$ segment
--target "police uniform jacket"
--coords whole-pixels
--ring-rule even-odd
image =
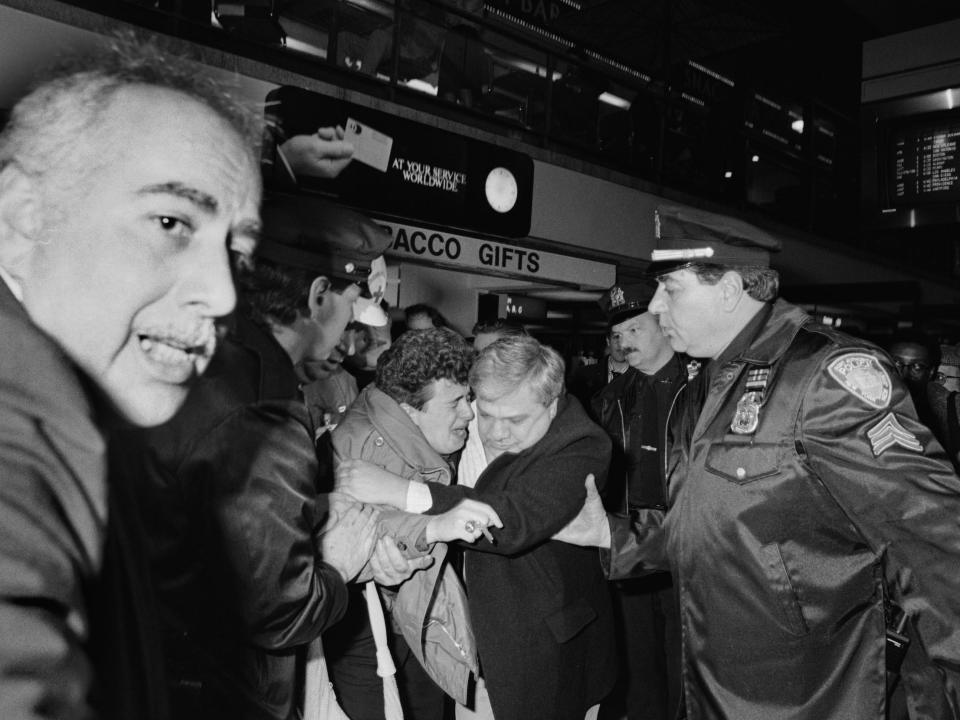
[[[611,604],[595,548],[576,546],[549,539],[578,513],[585,498],[584,478],[592,472],[602,488],[609,461],[610,439],[592,422],[573,395],[560,398],[557,414],[541,441],[518,453],[504,453],[491,462],[477,480],[475,488],[429,484],[435,512],[445,512],[466,496],[492,505],[503,522],[503,528],[490,527],[494,545],[481,536],[464,555],[464,572],[481,664],[495,717],[499,720],[582,720],[587,709],[607,695],[616,677]]]
[[[960,623],[960,483],[928,430],[918,422],[909,396],[884,352],[864,342],[814,325],[803,311],[779,300],[766,318],[747,327],[710,374],[699,418],[696,404],[674,422],[668,473],[669,505],[658,540],[655,516],[637,517],[638,530],[631,535],[623,523],[613,528],[613,573],[626,571],[630,562],[651,561],[663,538],[680,596],[684,650],[684,679],[688,719],[885,718],[885,600],[897,601],[910,616],[906,633],[914,638],[902,671],[912,718],[959,717]],[[769,369],[755,429],[737,406],[745,397],[748,374]]]
[[[313,430],[290,359],[268,331],[239,316],[235,334],[219,346],[215,358],[179,413],[165,425],[136,433],[126,441],[125,481],[136,484],[151,555],[151,567],[163,612],[171,687],[176,688],[174,714],[177,720],[195,718],[263,718],[283,720],[296,716],[299,703],[298,666],[306,645],[342,616],[347,602],[347,590],[338,571],[323,561],[315,548],[316,532],[326,518],[326,502],[320,491]]]
[[[687,378],[686,370],[679,356],[673,355],[663,368],[649,376],[633,368],[618,376],[595,394],[592,400],[593,415],[614,441],[611,464],[604,495],[605,505],[610,512],[626,513],[631,506],[637,506],[666,509],[665,489],[662,477],[667,418],[670,407]],[[644,408],[642,392],[651,390],[654,404]]]
[[[429,553],[434,559],[432,566],[416,573],[388,595],[394,627],[402,634],[411,651],[437,685],[459,702],[466,703],[470,674],[478,672],[477,653],[464,589],[456,573],[447,560],[447,546],[443,543],[426,544],[424,536],[429,517],[384,509],[380,516],[381,532],[402,538],[398,543],[400,550],[408,555]],[[338,458],[352,458],[365,460],[413,482],[429,482],[450,485],[452,478],[450,466],[430,445],[399,404],[374,385],[368,385],[360,394],[332,434],[333,447]]]

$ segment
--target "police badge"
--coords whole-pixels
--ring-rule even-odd
[[[625,304],[625,297],[623,289],[619,286],[615,286],[609,291],[610,304],[611,308],[617,308]]]
[[[743,435],[755,433],[759,423],[760,410],[763,404],[765,391],[770,371],[769,367],[760,367],[749,370],[744,394],[738,402],[736,411],[730,426],[733,433]]]

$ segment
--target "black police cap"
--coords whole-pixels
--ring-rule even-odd
[[[651,281],[632,284],[625,284],[615,285],[606,291],[601,297],[599,301],[601,308],[606,316],[608,325],[613,326],[633,317],[647,312],[648,306],[656,290],[656,283]]]
[[[321,197],[268,193],[264,197],[261,213],[263,229],[257,255],[278,264],[310,270],[319,274],[362,282],[370,272],[370,264],[390,246],[391,237],[387,231],[362,214]]]
[[[766,231],[740,220],[695,209],[670,206],[662,206],[656,210],[655,221],[656,248],[653,252],[648,273],[657,276],[699,263],[723,266],[752,266],[769,267],[771,253],[780,251],[781,241]]]

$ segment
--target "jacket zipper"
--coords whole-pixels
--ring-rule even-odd
[[[617,404],[621,427],[621,435],[623,439],[623,452],[627,453],[629,445],[629,439],[627,433],[621,399],[617,398]],[[628,474],[624,478],[624,485],[623,508],[626,513],[630,513],[629,498],[629,479]]]

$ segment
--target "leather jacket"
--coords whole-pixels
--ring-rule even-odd
[[[430,567],[417,573],[400,585],[392,602],[391,615],[395,628],[401,632],[411,650],[438,686],[460,703],[466,704],[470,672],[478,673],[477,653],[464,590],[456,573],[446,560],[447,548],[444,543],[426,544],[422,538],[430,517],[386,510],[381,513],[381,531],[396,537],[414,537],[416,548],[409,548],[404,540],[397,544],[402,551],[428,551],[435,561]],[[430,445],[398,404],[374,385],[368,385],[360,394],[331,435],[336,457],[362,458],[408,480],[449,485],[453,479],[450,466]]]
[[[684,685],[688,720],[727,718],[881,719],[885,717],[885,631],[892,601],[906,610],[911,645],[901,672],[911,718],[960,718],[960,601],[956,583],[960,544],[960,483],[930,431],[919,423],[908,393],[885,353],[868,343],[817,325],[800,309],[778,300],[758,328],[748,327],[734,343],[740,348],[708,374],[702,411],[690,396],[671,423],[667,512],[634,512],[633,523],[612,521],[612,575],[622,576],[667,555],[679,591],[684,645]],[[752,428],[745,407],[748,380],[756,385],[763,378],[758,424]]]
[[[610,469],[604,494],[604,502],[608,512],[627,513],[630,507],[666,508],[666,498],[662,475],[666,436],[667,413],[674,399],[686,380],[686,370],[680,357],[674,354],[669,361],[654,374],[648,376],[633,368],[616,377],[593,396],[591,403],[594,417],[614,441]],[[640,394],[645,385],[652,385],[658,401],[657,413],[650,419],[646,418],[640,402]],[[651,429],[657,444],[645,443],[643,435]],[[647,422],[655,423],[655,429],[645,427]]]
[[[305,646],[344,614],[348,597],[340,572],[322,560],[315,547],[317,530],[327,516],[312,428],[291,361],[270,333],[239,315],[236,332],[219,347],[213,362],[178,414],[170,422],[127,438],[126,481],[136,485],[151,556],[151,566],[163,613],[171,682],[176,689],[174,711],[176,718],[264,718],[283,720],[297,716],[298,668]]]

